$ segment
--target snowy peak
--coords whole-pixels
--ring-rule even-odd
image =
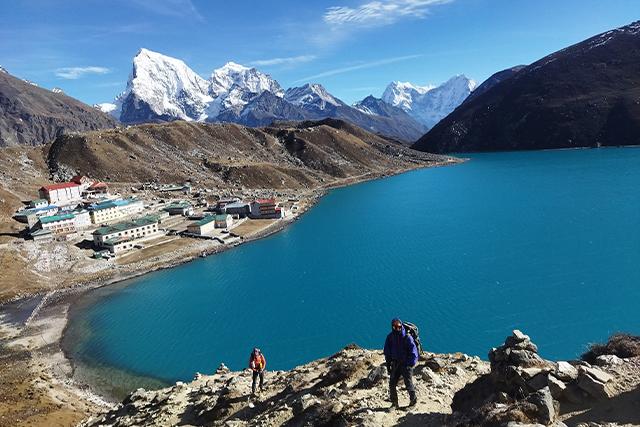
[[[0,73],[4,73],[8,74],[8,72],[4,67],[0,66]]]
[[[124,103],[119,119],[127,122],[144,121],[154,116],[187,120],[197,120],[203,118],[207,103],[213,100],[208,93],[208,82],[192,70],[181,60],[142,48],[133,59],[133,69],[127,85],[126,91],[118,97],[115,108],[110,112],[117,115]],[[145,112],[141,117],[138,111],[129,111],[138,108],[141,100],[145,105]]]
[[[250,68],[233,62],[229,62],[222,67],[214,70],[209,80],[211,88],[211,94],[216,97],[228,92],[235,86],[245,91],[255,94],[259,94],[265,91],[268,91],[278,96],[282,97],[284,93],[278,82],[268,75],[261,72],[254,68]]]
[[[392,117],[395,113],[396,115],[399,113],[404,114],[402,110],[387,103],[383,100],[375,97],[371,95],[356,103],[352,107],[366,114],[371,115],[375,115],[385,117]]]
[[[393,82],[387,86],[382,98],[387,103],[402,109],[424,125],[431,127],[451,112],[466,99],[476,86],[476,82],[461,74],[454,76],[439,86],[420,86],[405,82]]]
[[[315,83],[313,84],[306,84],[300,87],[288,88],[284,96],[287,101],[297,106],[306,107],[311,107],[321,111],[328,108],[346,105],[341,101],[332,95],[320,84]]]
[[[399,107],[406,111],[411,109],[413,99],[423,95],[435,87],[434,85],[420,86],[414,85],[408,82],[394,81],[387,86],[382,96],[382,100],[391,105]]]
[[[99,104],[94,104],[93,107],[98,109],[103,112],[109,114],[113,114],[113,113],[118,107],[116,104],[112,103],[97,103]]]

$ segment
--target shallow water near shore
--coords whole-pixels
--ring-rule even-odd
[[[190,380],[195,372],[212,373],[222,361],[233,369],[244,369],[252,346],[262,347],[270,369],[286,369],[333,353],[352,342],[368,348],[381,348],[392,316],[418,323],[426,350],[438,352],[464,352],[485,358],[489,349],[501,343],[514,327],[529,333],[545,358],[568,359],[577,357],[590,342],[603,341],[616,330],[640,334],[640,316],[636,313],[640,298],[640,148],[471,154],[471,161],[455,166],[418,170],[397,176],[333,190],[298,221],[279,233],[221,254],[87,293],[73,307],[63,345],[85,380],[94,383],[100,378],[98,389],[118,395],[141,386],[151,387],[178,380]]]

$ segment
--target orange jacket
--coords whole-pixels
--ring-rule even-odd
[[[253,353],[252,353],[250,357],[249,364],[249,368],[253,370],[254,371],[260,371],[266,368],[266,360],[262,353],[260,353],[256,358]]]

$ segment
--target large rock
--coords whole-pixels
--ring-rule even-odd
[[[589,368],[580,366],[579,373],[576,385],[591,396],[597,399],[607,399],[613,397],[615,394],[615,390],[613,389],[611,381],[614,377],[596,368]]]
[[[547,381],[550,392],[554,399],[560,400],[564,395],[567,386],[564,382],[553,375],[548,375]]]
[[[560,379],[567,382],[577,379],[578,375],[578,370],[572,365],[565,361],[559,361],[557,365],[555,372],[555,376]]]
[[[555,421],[557,417],[557,403],[554,401],[548,386],[530,395],[525,399],[536,406],[538,410],[537,415],[538,421],[546,425],[548,425]]]

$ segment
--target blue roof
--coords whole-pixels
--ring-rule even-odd
[[[14,215],[27,215],[34,214],[40,212],[56,209],[59,209],[58,206],[52,205],[50,205],[45,207],[39,208],[34,208],[24,209],[19,211]]]

